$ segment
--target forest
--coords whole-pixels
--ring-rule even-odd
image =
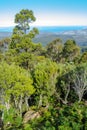
[[[32,10],[23,9],[18,13],[16,14],[14,20],[16,24],[13,30],[12,36],[9,38],[5,38],[0,41],[0,124],[1,130],[87,130],[87,52],[86,50],[82,52],[80,46],[78,46],[74,40],[68,39],[63,45],[62,39],[57,38],[45,46],[40,43],[34,43],[33,41],[34,37],[40,33],[37,28],[30,29],[30,24],[36,20],[36,19]]]

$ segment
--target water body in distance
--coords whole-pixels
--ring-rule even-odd
[[[87,28],[86,26],[36,26],[37,29],[38,27],[39,32],[47,33],[45,32],[50,33],[54,33],[61,32],[68,31],[81,30]],[[14,27],[0,27],[0,32],[12,32]],[[31,29],[33,28],[32,26]]]

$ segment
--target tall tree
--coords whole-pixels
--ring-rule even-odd
[[[30,26],[28,25],[36,20],[36,19],[34,15],[32,10],[24,9],[22,10],[18,13],[15,15],[15,23],[19,25],[16,26],[16,28],[19,28],[17,29],[23,31],[26,35],[26,31],[29,30]]]
[[[73,40],[67,40],[64,45],[63,52],[63,56],[66,60],[67,61],[73,62],[72,61],[76,59],[74,58],[77,58],[80,54],[80,50],[79,46],[77,46],[75,41]]]
[[[46,56],[53,60],[54,61],[59,62],[61,59],[61,54],[63,47],[62,40],[60,39],[56,39],[54,40],[50,43],[47,45],[46,50]]]
[[[71,91],[71,84],[72,80],[71,76],[72,74],[72,70],[76,69],[75,68],[75,66],[76,65],[67,63],[65,64],[58,64],[58,74],[59,72],[57,87],[57,92],[59,97],[58,98],[63,102],[61,103],[67,104],[69,100],[69,95]]]
[[[41,107],[43,105],[47,106],[48,105],[51,98],[55,93],[56,89],[55,91],[55,87],[57,80],[57,64],[53,62],[49,61],[51,60],[47,60],[45,61],[41,62],[43,63],[38,63],[35,69],[34,74],[34,84],[36,89],[36,93],[38,96],[38,100],[39,102],[38,107]]]
[[[85,63],[82,64],[78,66],[77,67],[73,72],[72,76],[73,86],[74,89],[79,99],[78,101],[79,103],[82,99],[84,94],[87,93],[87,64],[83,64]]]
[[[26,109],[28,105],[28,99],[34,92],[35,91],[33,85],[32,87],[32,82],[33,82],[31,78],[29,73],[25,70],[13,64],[12,65],[8,65],[7,63],[2,62],[0,65],[0,100],[2,104],[7,108],[5,109],[9,109],[10,106],[14,104],[14,107],[19,110],[20,114],[22,113],[23,104],[25,103]]]
[[[11,43],[9,47],[9,50],[6,55],[6,59],[9,60],[8,57],[12,57],[10,59],[10,61],[14,61],[19,65],[27,69],[32,68],[29,66],[34,66],[30,64],[34,63],[33,62],[34,56],[40,55],[40,54],[43,49],[42,50],[42,45],[40,44],[34,44],[32,39],[36,36],[35,35],[39,33],[37,28],[34,28],[30,30],[28,29],[30,28],[29,24],[34,21],[35,21],[35,18],[32,11],[30,10],[22,10],[17,14],[15,16],[15,21],[18,25],[14,28],[11,40]],[[30,31],[27,34],[26,31],[28,30]]]

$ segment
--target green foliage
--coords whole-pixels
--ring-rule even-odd
[[[5,130],[69,130],[87,130],[87,101],[86,103],[87,95],[87,65],[86,61],[87,57],[86,51],[82,54],[80,53],[80,49],[76,44],[75,40],[67,40],[63,46],[61,39],[56,39],[43,48],[40,43],[37,44],[33,43],[33,38],[39,33],[37,28],[30,29],[29,23],[36,21],[32,10],[27,10],[22,9],[19,13],[15,15],[15,22],[17,25],[14,29],[11,39],[5,39],[0,42],[0,48],[1,46],[0,55],[0,109],[1,113],[0,122],[3,118],[3,126]],[[6,45],[7,48],[3,52],[3,47]],[[35,113],[31,115],[31,111]],[[26,123],[24,122],[26,119]]]
[[[57,81],[57,64],[53,62],[52,62],[49,60],[45,61],[42,61],[44,62],[37,64],[37,65],[34,72],[34,83],[35,87],[37,90],[38,96],[40,96],[39,99],[39,106],[43,106],[41,105],[43,104],[47,105],[48,103],[48,101],[55,92],[56,91],[55,89],[55,85]]]
[[[52,130],[64,130],[62,129],[68,130],[66,129],[72,130],[76,130],[83,129],[87,128],[87,106],[85,104],[81,103],[79,105],[76,101],[76,103],[69,105],[63,105],[62,108],[59,106],[55,109],[55,108],[51,106],[48,110],[46,109],[43,111],[41,117],[39,119],[35,119],[29,122],[30,129],[31,127],[34,130],[40,130],[38,129],[45,130],[47,129]]]
[[[71,91],[71,87],[72,77],[71,79],[72,74],[72,70],[76,69],[75,68],[75,67],[74,63],[68,64],[70,63],[67,63],[63,64],[59,64],[58,67],[58,72],[59,74],[57,86],[57,92],[59,93],[61,101],[65,104],[68,103],[69,97]]]
[[[64,45],[63,52],[63,57],[68,61],[72,62],[72,61],[76,59],[74,58],[77,58],[80,54],[80,48],[77,46],[75,41],[73,40],[67,40]]]
[[[21,129],[22,125],[22,118],[18,115],[16,110],[14,108],[10,108],[7,112],[7,110],[4,110],[4,115],[3,119],[5,126],[4,124],[4,129],[9,130],[18,129],[19,130],[23,130]]]
[[[30,23],[36,20],[36,19],[33,14],[33,11],[31,10],[26,9],[24,10],[25,9],[21,10],[18,14],[15,15],[15,23],[16,23],[19,25],[17,26],[19,30],[22,30],[25,34],[26,32],[29,28],[29,23]]]
[[[83,105],[85,104],[81,104],[75,103],[74,105],[68,106],[64,106],[61,110],[60,108],[59,115],[59,122],[58,120],[59,124],[58,128],[61,130],[63,130],[64,126],[66,130],[69,129],[73,130],[84,129],[83,126],[84,126],[82,121],[84,117],[83,115],[84,109],[85,108],[86,110],[86,106]]]
[[[61,61],[61,58],[63,46],[61,39],[57,39],[53,41],[47,45],[46,50],[47,50],[46,53],[47,57],[48,57],[54,61],[59,62]]]
[[[34,130],[32,129],[30,124],[25,124],[24,129],[25,130]]]
[[[36,56],[40,55],[43,51],[43,48],[41,44],[34,44],[32,41],[32,39],[38,32],[36,28],[32,28],[34,29],[32,30],[27,34],[17,34],[17,33],[12,35],[12,37],[11,44],[10,44],[8,53],[6,53],[5,57],[8,62],[13,62],[13,61],[18,65],[26,69],[28,69],[32,70],[33,67],[37,58]],[[9,57],[10,59],[7,58]]]
[[[14,65],[15,64],[9,65],[5,63],[3,61],[0,65],[0,87],[1,103],[6,106],[7,111],[10,107],[11,103],[13,104],[15,108],[19,109],[20,113],[22,112],[22,105],[25,103],[23,103],[26,99],[26,98],[30,97],[30,94],[31,96],[34,92],[35,91],[33,85],[32,87],[32,83],[33,83],[31,78],[28,72],[27,72],[23,69],[18,66]],[[25,105],[27,105],[26,103]]]
[[[84,52],[81,57],[79,62],[81,63],[81,62],[85,63],[87,60],[87,52]]]

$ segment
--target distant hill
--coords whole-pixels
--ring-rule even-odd
[[[12,33],[10,32],[0,32],[0,39],[7,38],[5,37],[10,37]]]
[[[80,30],[76,31],[77,30],[71,31],[66,31],[59,33],[41,33],[32,40],[37,43],[39,42],[43,44],[44,46],[48,43],[57,38],[61,38],[63,41],[64,43],[67,39],[71,39],[75,40],[78,45],[83,46],[87,46],[87,29],[82,29],[84,30]]]
[[[74,39],[78,45],[83,46],[87,46],[87,29],[84,29],[80,30],[74,30],[70,31],[56,32],[51,33],[53,32],[44,32],[40,31],[40,34],[36,36],[33,40],[35,43],[42,43],[44,47],[46,45],[53,40],[57,38],[61,38],[63,40],[63,44],[67,39]],[[2,39],[6,37],[10,37],[12,33],[13,32],[0,32],[0,39]]]

